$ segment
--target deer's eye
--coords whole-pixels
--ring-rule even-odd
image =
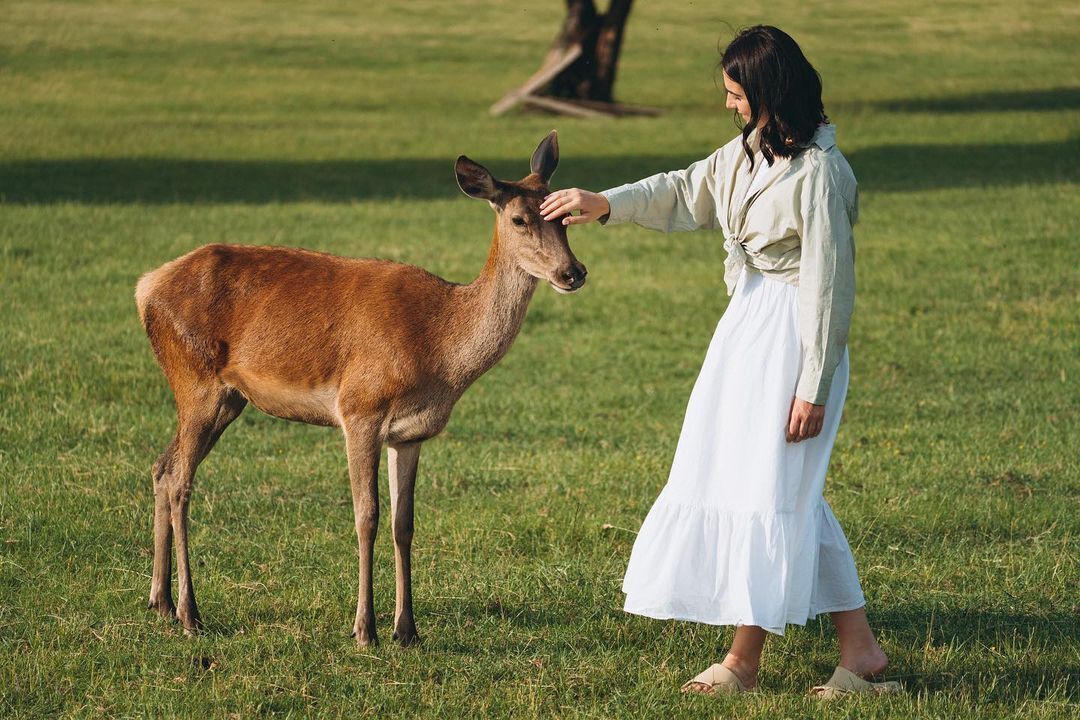
[[[525,219],[520,216],[514,216],[512,219],[513,224],[519,227],[523,227],[527,224]]]

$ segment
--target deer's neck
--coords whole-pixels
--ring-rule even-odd
[[[517,267],[503,249],[496,228],[486,264],[475,281],[456,289],[457,301],[452,318],[448,368],[453,384],[465,387],[493,366],[506,354],[520,330],[538,281]]]

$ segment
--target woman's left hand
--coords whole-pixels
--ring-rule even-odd
[[[815,437],[820,433],[823,425],[825,406],[813,404],[795,397],[792,401],[786,431],[786,440],[791,443]]]
[[[546,196],[540,206],[540,210],[544,220],[553,222],[562,218],[561,225],[581,224],[598,220],[611,211],[607,198],[603,195],[578,188],[570,188],[552,192]],[[579,215],[572,215],[574,210],[579,210]]]

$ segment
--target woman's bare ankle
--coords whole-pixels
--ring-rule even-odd
[[[738,677],[744,688],[748,690],[756,686],[759,666],[759,660],[751,661],[728,652],[721,664],[733,672]]]
[[[876,643],[872,647],[868,647],[848,650],[847,652],[841,652],[840,665],[864,679],[882,673],[888,666],[888,657]]]

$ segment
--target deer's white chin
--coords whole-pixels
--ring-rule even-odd
[[[580,290],[581,285],[577,288],[564,287],[556,284],[556,283],[549,281],[549,285],[557,292],[561,294],[572,294]]]

